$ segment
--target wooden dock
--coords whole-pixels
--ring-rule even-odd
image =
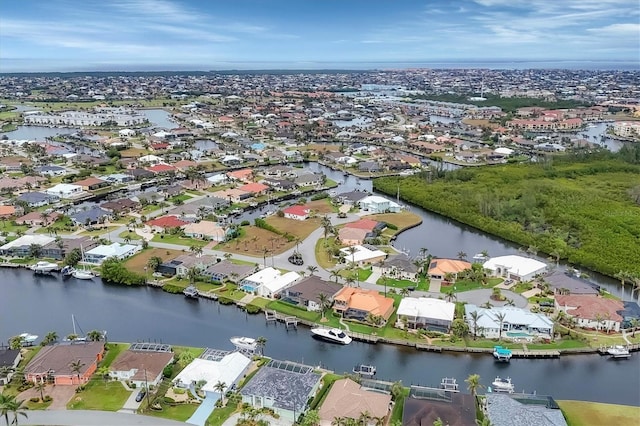
[[[417,342],[415,345],[416,349],[434,352],[442,352],[443,348],[438,346],[432,345],[430,344]]]
[[[265,310],[265,318],[267,322],[280,322],[284,323],[287,328],[292,327],[297,328],[299,320],[298,317],[281,314],[275,311],[271,310]]]
[[[379,337],[373,335],[360,333],[352,332],[347,332],[350,337],[355,340],[364,342],[369,343],[375,344],[379,342]]]

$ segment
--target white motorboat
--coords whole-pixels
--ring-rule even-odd
[[[183,291],[183,295],[184,293],[185,297],[193,298],[197,299],[199,295],[199,293],[196,287],[194,286],[187,286]]]
[[[59,265],[56,263],[54,263],[46,261],[40,261],[30,267],[33,271],[38,272],[49,272],[54,271],[59,269]]]
[[[72,276],[75,270],[76,269],[71,266],[67,265],[68,266],[63,267],[61,271],[61,272],[64,278],[65,277]]]
[[[22,339],[22,345],[25,346],[29,346],[33,345],[38,338],[40,336],[27,333],[23,333],[18,336]]]
[[[371,365],[360,364],[355,366],[352,371],[354,373],[364,377],[372,377],[376,374],[377,370],[375,366]]]
[[[631,354],[630,353],[629,349],[625,346],[619,345],[614,345],[616,346],[612,346],[607,349],[607,353],[613,358],[629,358]]]
[[[235,337],[230,338],[231,343],[238,349],[248,351],[252,351],[252,352],[256,350],[258,345],[256,339],[248,337],[235,336]]]
[[[92,279],[95,275],[92,271],[88,270],[83,270],[75,269],[71,274],[74,278],[82,280],[88,280]]]
[[[494,392],[513,393],[515,388],[513,384],[511,383],[511,379],[508,377],[505,379],[499,377],[495,377],[497,378],[492,382],[492,389]]]
[[[342,330],[334,328],[326,328],[319,327],[315,328],[312,328],[311,331],[314,336],[328,341],[345,345],[350,344],[353,339],[349,336]]]
[[[477,253],[479,254],[475,254],[472,259],[473,260],[477,262],[484,262],[488,260],[489,258],[489,257],[481,253]]]

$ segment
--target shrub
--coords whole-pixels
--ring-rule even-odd
[[[245,308],[247,313],[250,314],[256,314],[260,312],[260,307],[252,304],[247,304]]]
[[[309,199],[312,201],[314,201],[324,199],[329,197],[328,193],[324,191],[314,195]]]
[[[40,398],[36,397],[32,397],[34,398],[30,398],[30,402],[37,403],[40,401]]]
[[[53,399],[50,395],[46,395],[45,394],[44,399],[43,401],[45,402],[49,402],[53,400]]]
[[[398,227],[395,225],[391,223],[385,222],[387,228],[391,230],[398,230]]]
[[[266,222],[265,220],[260,218],[256,218],[254,221],[256,227],[281,235],[283,233],[274,227]]]
[[[219,297],[218,300],[220,304],[225,305],[229,305],[233,303],[233,300],[229,298],[223,297]]]
[[[183,291],[183,287],[178,286],[170,284],[164,284],[162,288],[163,291],[173,294],[177,294],[182,292]]]
[[[175,404],[175,400],[172,398],[165,396],[163,399],[164,403],[171,404]]]
[[[250,224],[251,223],[247,220],[243,220],[240,224],[240,226],[249,226]]]
[[[173,373],[173,366],[172,364],[168,364],[163,370],[163,376],[167,378],[171,377]]]

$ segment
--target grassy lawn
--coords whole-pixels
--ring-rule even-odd
[[[91,230],[85,230],[81,231],[78,235],[83,236],[90,236],[88,237],[95,236],[100,236],[109,232],[110,228],[109,226],[105,226],[100,228],[95,228],[95,227]]]
[[[128,238],[133,241],[134,240],[142,240],[142,237],[134,232],[129,231],[127,230],[128,231],[123,231],[123,232],[119,234],[119,237],[124,239]]]
[[[241,300],[247,293],[238,289],[236,285],[227,283],[224,287],[214,290],[219,296],[227,298],[232,300],[237,301]]]
[[[295,236],[301,240],[303,240],[316,229],[320,227],[320,218],[312,218],[302,221],[280,217],[274,215],[265,219],[267,223],[283,233],[287,233]]]
[[[169,405],[162,403],[162,411],[152,410],[154,409],[149,409],[145,411],[145,415],[169,419],[183,422],[189,419],[197,409],[199,406],[199,404],[181,404]]]
[[[486,285],[481,284],[483,283],[463,280],[457,281],[452,285],[445,286],[445,285],[442,286],[440,292],[443,293],[447,293],[453,290],[454,286],[457,293],[477,289],[490,288],[494,287],[503,281],[501,278],[489,278]]]
[[[177,360],[181,353],[186,352],[191,352],[194,357],[195,358],[199,357],[204,351],[204,348],[200,348],[181,346],[173,346],[174,353],[176,354],[175,357]]]
[[[372,273],[371,267],[365,269],[361,268],[357,268],[355,271],[347,269],[340,270],[339,275],[346,279],[350,277],[361,282],[366,281]]]
[[[48,402],[32,402],[29,400],[25,400],[25,405],[28,410],[45,410],[52,404],[53,400]]]
[[[319,322],[321,316],[320,313],[316,312],[307,311],[306,308],[302,308],[295,305],[277,300],[271,302],[266,305],[266,308],[270,310],[275,310],[282,314],[294,316],[310,321]]]
[[[116,411],[122,408],[130,394],[119,381],[115,381],[105,382],[101,380],[92,380],[86,386],[85,390],[76,395],[72,399],[67,405],[67,409],[80,410],[89,410]]]
[[[3,220],[1,225],[0,226],[0,232],[16,233],[20,231],[25,233],[25,231],[30,228],[26,225],[17,225],[10,221]]]
[[[109,367],[114,360],[116,359],[119,354],[129,348],[130,345],[127,343],[108,343],[106,346],[107,350],[103,359],[99,366],[105,366]]]
[[[240,404],[232,405],[234,404],[227,404],[227,406],[220,408],[215,408],[214,410],[208,418],[205,424],[209,426],[221,426],[234,412],[238,410]]]
[[[187,247],[193,246],[203,247],[210,243],[207,241],[195,239],[185,237],[181,237],[177,235],[165,234],[155,234],[152,240],[154,242],[158,242],[170,244],[183,245]]]
[[[568,426],[595,425],[629,425],[638,424],[638,419],[640,419],[640,407],[599,403],[583,401],[575,401],[563,400],[557,402],[561,409],[567,421]]]
[[[387,287],[398,288],[400,289],[410,287],[415,287],[416,290],[425,291],[429,290],[430,283],[424,276],[420,276],[420,277],[417,283],[409,280],[399,280],[390,278],[386,278],[382,277],[378,279],[377,284],[382,285],[386,283]]]
[[[316,409],[321,406],[334,382],[342,378],[342,376],[328,373],[322,377],[322,385],[318,392],[317,392],[316,396],[310,404],[311,410]]]
[[[396,234],[407,228],[418,224],[422,221],[420,217],[413,213],[407,211],[403,211],[398,213],[388,213],[365,216],[363,217],[376,221],[389,223],[395,225],[398,229],[392,234]]]
[[[337,259],[328,251],[330,250],[332,251],[335,244],[335,239],[329,239],[329,243],[325,245],[325,238],[321,238],[316,242],[315,249],[315,254],[316,260],[321,268],[328,269],[334,268],[337,263]]]
[[[313,211],[320,215],[323,215],[337,211],[336,207],[332,205],[329,198],[317,200],[307,202],[306,205],[308,207]]]
[[[160,257],[164,261],[166,261],[176,257],[183,253],[180,251],[168,249],[154,248],[148,248],[141,251],[125,261],[125,266],[130,270],[141,274],[145,274],[145,268],[149,259],[155,256]]]
[[[227,252],[255,256],[262,261],[265,247],[269,252],[267,256],[270,256],[272,251],[275,255],[281,253],[295,246],[295,241],[288,242],[284,237],[267,230],[253,226],[246,226],[241,228],[241,232],[240,236],[228,242],[219,244],[215,248]]]

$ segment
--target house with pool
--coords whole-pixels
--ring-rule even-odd
[[[477,334],[486,338],[504,338],[516,340],[523,339],[529,341],[536,339],[551,339],[553,336],[554,325],[553,321],[544,314],[534,313],[524,309],[510,306],[487,308],[482,308],[472,304],[465,304],[465,319],[472,334],[477,330]],[[477,321],[474,317],[474,312],[477,312]],[[503,315],[502,322],[499,318]]]

